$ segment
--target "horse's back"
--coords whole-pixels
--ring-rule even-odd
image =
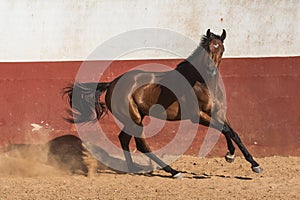
[[[106,103],[109,109],[115,115],[119,118],[129,116],[135,120],[135,118],[141,119],[146,115],[150,115],[150,110],[155,107],[152,105],[160,105],[160,108],[156,107],[151,114],[156,116],[154,117],[170,120],[180,120],[180,111],[179,104],[176,97],[172,91],[160,83],[167,77],[166,72],[149,72],[134,70],[135,71],[130,71],[124,74],[112,81],[106,95]],[[130,114],[128,113],[128,106]]]

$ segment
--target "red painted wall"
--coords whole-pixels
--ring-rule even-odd
[[[249,149],[256,156],[285,155],[300,155],[300,92],[298,88],[300,84],[300,57],[286,57],[284,58],[245,58],[223,59],[221,66],[221,73],[225,85],[228,105],[228,117],[233,127],[239,132],[242,139]],[[63,134],[76,134],[74,127],[63,120],[65,116],[66,101],[62,99],[61,94],[62,89],[73,81],[82,62],[22,62],[18,63],[0,63],[0,89],[1,93],[0,100],[0,145],[5,145],[11,143],[42,143]],[[141,60],[137,61],[114,61],[103,75],[101,80],[108,81],[133,67],[150,62],[161,63],[175,68],[179,60]],[[179,124],[175,122],[167,125],[162,132],[153,137],[148,139],[150,145],[154,150],[161,147],[173,138],[171,131]],[[117,136],[119,130],[112,121],[112,117],[104,117],[101,121],[104,130],[109,130],[108,137],[118,145]],[[186,153],[197,155],[203,139],[206,128],[201,126],[193,143]],[[216,156],[225,154],[226,150],[225,139],[221,136],[217,144],[209,155]],[[107,62],[102,61],[89,62],[93,81],[97,80],[100,76],[97,69]],[[43,127],[37,131],[33,131],[32,123]]]

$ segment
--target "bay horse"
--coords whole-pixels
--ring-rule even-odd
[[[109,110],[124,126],[118,137],[124,154],[129,171],[136,172],[141,169],[133,162],[129,149],[129,144],[133,136],[134,137],[137,149],[158,164],[164,170],[169,173],[175,178],[180,176],[180,172],[166,164],[152,152],[150,148],[147,144],[143,132],[143,118],[150,115],[159,118],[170,121],[185,120],[189,120],[194,123],[212,127],[222,133],[226,138],[228,150],[225,156],[226,162],[233,162],[235,149],[232,141],[234,141],[241,151],[247,161],[251,163],[252,170],[257,173],[261,173],[262,169],[249,152],[238,135],[230,125],[225,114],[223,93],[218,82],[219,74],[219,66],[224,51],[224,47],[223,43],[226,37],[226,32],[224,29],[221,35],[214,34],[208,29],[205,35],[202,36],[200,44],[188,58],[179,63],[175,69],[164,72],[147,72],[139,70],[128,71],[110,82],[97,82],[83,83],[75,82],[72,86],[64,88],[64,94],[68,96],[68,100],[71,107],[69,111],[71,116],[66,120],[73,123],[82,123],[99,120],[101,116]],[[163,107],[162,111],[157,111],[152,115],[149,110],[156,105]],[[100,101],[100,97],[106,90],[105,103]],[[176,85],[177,91],[170,90],[171,85]],[[189,87],[182,86],[184,81],[188,82]]]

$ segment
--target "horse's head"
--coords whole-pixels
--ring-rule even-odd
[[[218,67],[221,61],[222,56],[225,49],[223,43],[226,37],[226,31],[223,29],[222,35],[217,35],[209,31],[211,30],[209,28],[206,33],[207,34],[203,36],[201,42],[201,46],[208,52],[211,59],[217,67]]]

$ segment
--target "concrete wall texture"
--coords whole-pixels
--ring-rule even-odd
[[[170,1],[148,0],[139,1],[135,0],[97,1],[63,1],[55,0],[50,2],[29,0],[21,1],[0,1],[1,22],[2,27],[0,40],[2,52],[0,56],[0,61],[9,61],[30,60],[39,61],[44,60],[48,61],[67,60],[84,60],[100,44],[114,36],[127,31],[140,28],[166,28],[181,33],[197,41],[208,28],[220,33],[223,28],[228,31],[228,37],[226,41],[227,48],[224,57],[242,57],[281,56],[298,56],[300,51],[300,32],[298,23],[300,19],[300,3],[296,1],[283,0],[255,1],[242,0],[182,1],[178,0]],[[158,57],[151,55],[142,55],[146,58]],[[168,56],[161,55],[160,59]]]
[[[228,105],[228,116],[232,125],[239,133],[244,142],[256,156],[283,155],[300,155],[300,93],[299,86],[300,62],[300,2],[283,0],[257,1],[238,0],[188,1],[126,1],[40,1],[0,1],[0,8],[0,37],[1,50],[0,59],[0,103],[0,146],[12,143],[40,143],[63,134],[76,134],[74,127],[64,121],[66,101],[61,98],[61,89],[73,82],[83,61],[90,60],[94,68],[105,66],[105,61],[113,58],[99,55],[89,56],[97,47],[112,38],[132,30],[147,28],[165,29],[180,33],[198,44],[201,37],[209,27],[213,32],[220,34],[223,28],[228,32],[224,45],[226,50],[220,68],[225,87]],[[149,63],[160,63],[173,68],[185,55],[178,55],[158,49],[134,51],[121,56],[106,69],[100,80],[108,81],[136,66]],[[168,125],[164,131],[149,139],[150,146],[154,149],[160,148],[163,141],[169,141],[176,123]],[[110,117],[106,117],[100,122],[108,131],[108,137],[117,145],[117,136],[119,129]],[[187,152],[189,154],[198,154],[206,129],[200,126],[197,136]],[[224,137],[220,138],[210,155],[223,155],[226,150]],[[184,46],[178,41],[170,39],[167,43],[169,49],[179,50]],[[116,51],[119,46],[113,46],[108,51]],[[121,41],[120,46],[126,45],[129,41]],[[156,35],[158,40],[169,40]],[[95,80],[100,79],[100,74],[95,74]]]

